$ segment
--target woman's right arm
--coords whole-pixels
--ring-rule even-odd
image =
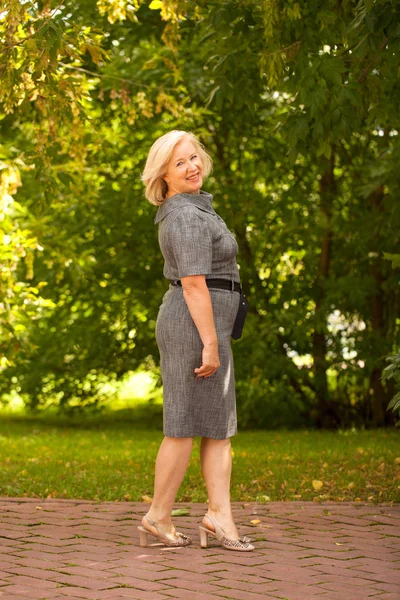
[[[210,294],[206,282],[205,275],[191,275],[181,278],[183,293],[186,302],[190,313],[197,328],[203,344],[202,359],[202,365],[194,370],[198,378],[203,377],[208,377],[214,374],[220,366],[218,351],[218,341],[215,326],[212,306]]]

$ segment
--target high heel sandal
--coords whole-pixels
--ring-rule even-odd
[[[251,551],[256,548],[250,543],[251,539],[244,536],[236,540],[228,538],[222,528],[215,520],[215,519],[206,514],[205,516],[214,527],[214,531],[202,525],[199,526],[200,538],[200,544],[202,548],[208,548],[208,536],[210,535],[220,541],[224,548],[231,550],[242,551]]]
[[[145,515],[145,518],[150,525],[156,528],[157,534],[149,530],[142,525],[138,526],[141,547],[147,547],[147,536],[150,535],[156,538],[165,545],[169,547],[179,547],[186,546],[192,543],[192,539],[184,534],[179,532],[175,532],[179,539],[173,539],[169,537],[165,534],[159,531],[158,525],[156,521]]]

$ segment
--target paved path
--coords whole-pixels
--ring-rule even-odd
[[[255,504],[234,504],[235,518],[242,534],[252,536],[257,548],[254,552],[242,553],[222,549],[215,540],[209,549],[200,549],[197,526],[204,512],[204,505],[191,504],[190,516],[176,517],[175,522],[179,529],[193,536],[194,544],[186,548],[170,549],[156,543],[145,549],[139,547],[137,526],[149,505],[129,502],[92,502],[76,500],[50,500],[0,498],[0,600],[38,599],[45,600],[87,599],[94,600],[259,600],[263,599],[318,600],[400,600],[400,506],[298,502]]]

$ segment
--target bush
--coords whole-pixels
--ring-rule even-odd
[[[400,425],[400,351],[394,355],[386,357],[386,361],[390,363],[384,368],[382,378],[384,381],[392,379],[394,380],[394,384],[398,391],[391,400],[388,406],[388,410],[392,409],[393,413],[399,418],[396,423],[396,427]]]

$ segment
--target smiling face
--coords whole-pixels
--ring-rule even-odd
[[[169,188],[165,197],[168,198],[178,193],[188,192],[191,193],[197,193],[200,191],[202,184],[203,165],[196,147],[190,139],[183,138],[175,147],[167,168],[167,173],[163,176]]]

